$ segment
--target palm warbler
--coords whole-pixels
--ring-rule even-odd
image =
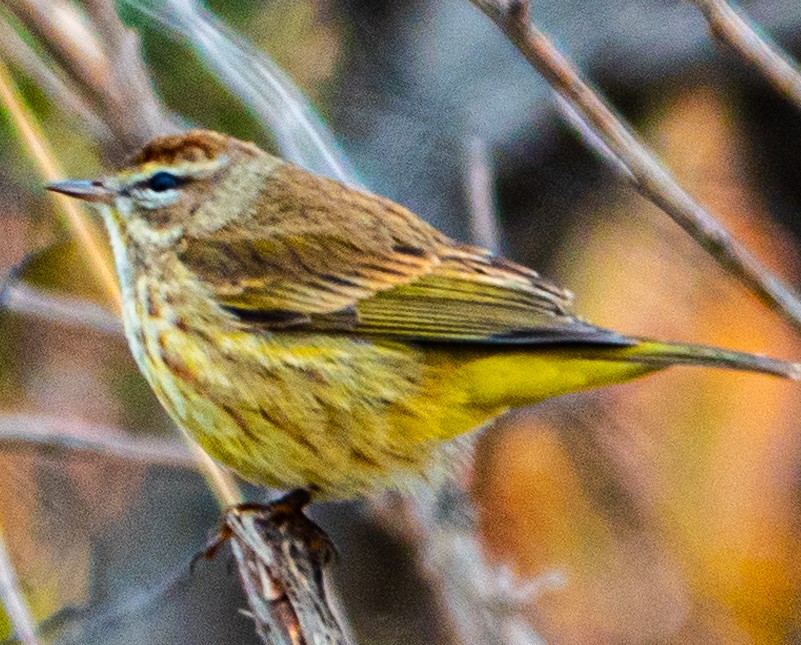
[[[406,484],[442,471],[443,459],[459,451],[456,439],[511,408],[570,392],[627,381],[674,364],[713,365],[798,378],[799,365],[730,351],[631,338],[588,324],[571,314],[571,296],[530,269],[449,238],[397,204],[317,176],[263,152],[255,146],[214,132],[197,131],[153,140],[123,171],[92,181],[63,181],[48,188],[98,205],[109,232],[124,302],[124,327],[135,360],[158,397],[178,425],[215,458],[252,482],[285,488],[306,486],[325,498],[348,497]]]

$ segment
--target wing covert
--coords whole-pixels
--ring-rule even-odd
[[[375,294],[408,282],[431,271],[439,261],[436,250],[444,236],[401,207],[385,199],[351,190],[337,182],[316,176],[287,164],[267,176],[259,201],[248,217],[230,223],[211,233],[186,237],[184,250],[178,255],[184,264],[224,306],[253,313],[286,312],[302,317],[339,311]]]
[[[571,294],[546,281],[534,271],[472,246],[455,243],[406,209],[386,199],[362,193],[287,164],[268,176],[262,196],[250,216],[211,233],[186,238],[180,259],[222,305],[253,327],[378,336],[426,342],[488,342],[521,343],[577,342],[629,344],[621,335],[589,325],[571,315]]]

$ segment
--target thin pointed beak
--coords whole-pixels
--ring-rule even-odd
[[[45,189],[90,202],[112,203],[114,198],[114,192],[103,186],[101,182],[97,181],[81,180],[67,180],[51,183],[45,186]]]

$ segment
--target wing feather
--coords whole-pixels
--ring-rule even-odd
[[[209,289],[220,305],[237,314],[245,324],[267,328],[289,328],[326,333],[347,333],[411,339],[420,342],[504,342],[513,343],[582,342],[628,344],[623,337],[580,321],[571,312],[572,295],[545,280],[535,271],[498,257],[485,250],[454,242],[407,210],[386,199],[354,191],[334,181],[320,178],[286,163],[269,176],[259,202],[250,216],[211,233],[187,237],[180,257],[187,268]]]

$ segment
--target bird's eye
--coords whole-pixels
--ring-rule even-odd
[[[184,183],[184,179],[171,173],[164,171],[159,171],[150,177],[146,184],[148,188],[156,192],[162,192],[176,188]]]

